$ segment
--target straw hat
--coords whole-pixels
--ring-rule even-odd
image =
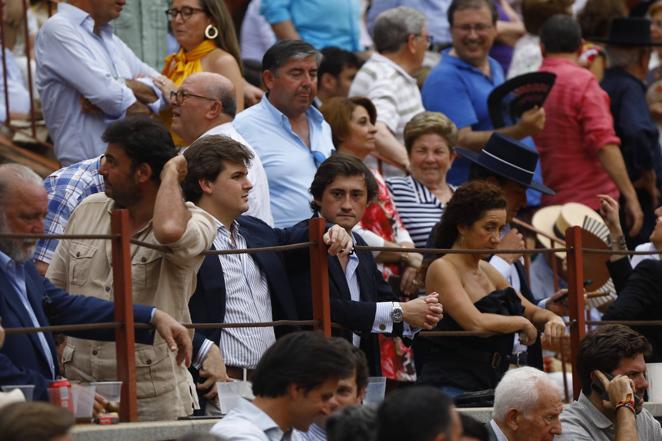
[[[584,248],[608,249],[606,242],[608,235],[608,229],[601,216],[588,206],[578,203],[569,203],[562,205],[555,205],[542,208],[535,213],[532,220],[532,226],[549,236],[558,238],[560,242],[555,243],[553,247],[550,239],[541,234],[537,234],[538,241],[546,248],[558,248],[564,246],[565,233],[568,228],[575,226],[582,227],[582,244]],[[584,255],[584,269],[585,285],[588,290],[596,290],[611,282],[606,264],[610,256],[606,254]],[[566,258],[566,252],[555,252],[556,256],[562,259]]]

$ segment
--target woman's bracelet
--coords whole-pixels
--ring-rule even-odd
[[[624,235],[620,234],[622,235],[617,236],[613,242],[611,236],[611,234],[608,238],[608,246],[613,250],[627,250],[627,246],[626,241]]]

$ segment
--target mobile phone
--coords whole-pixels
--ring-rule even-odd
[[[604,387],[601,381],[592,374],[592,381],[591,386],[594,391],[599,395],[602,400],[606,401],[610,401],[610,399],[607,391]],[[608,373],[607,373],[601,371],[610,382],[614,377]]]

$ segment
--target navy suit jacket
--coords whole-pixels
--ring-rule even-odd
[[[71,295],[51,284],[49,280],[38,274],[32,263],[26,262],[25,267],[26,289],[30,303],[40,326],[86,323],[109,322],[114,321],[114,303],[91,297]],[[0,350],[0,385],[13,385],[30,384],[35,385],[34,398],[38,400],[48,400],[47,387],[52,378],[48,362],[36,333],[7,335],[4,345]],[[4,270],[0,268],[0,315],[3,327],[12,328],[32,327],[33,323]],[[68,334],[76,337],[100,340],[114,340],[114,329],[84,331]],[[135,322],[150,323],[152,307],[134,305]],[[153,331],[136,330],[136,337],[138,342],[152,344],[154,336]],[[58,365],[52,333],[44,333],[58,375]]]
[[[222,266],[217,255],[206,256],[198,272],[196,289],[189,302],[192,323],[223,322],[226,308],[226,291]],[[273,320],[297,320],[298,316],[290,282],[287,275],[284,257],[281,252],[263,252],[250,254],[267,280],[271,298]],[[245,239],[248,248],[254,248],[283,245],[308,241],[308,225],[304,224],[290,229],[275,229],[255,217],[241,215],[238,219],[240,233]],[[194,353],[197,354],[206,337],[218,345],[221,329],[201,329],[195,331],[194,342]],[[276,327],[275,332],[277,337],[298,329],[294,327]],[[197,369],[190,368],[195,380],[199,381]],[[200,394],[201,406],[204,400]]]
[[[352,342],[352,332],[361,335],[361,349],[365,352],[368,362],[371,375],[381,376],[379,343],[377,334],[371,333],[376,311],[376,303],[386,301],[398,301],[391,288],[385,281],[375,262],[371,252],[367,251],[356,251],[359,258],[359,264],[357,272],[360,295],[360,301],[352,301],[344,272],[337,257],[328,255],[330,305],[332,322],[342,325],[346,329],[340,330],[334,329],[334,335],[341,336]],[[288,271],[291,275],[297,304],[297,309],[302,320],[312,319],[312,305],[310,265],[308,251],[304,253],[289,253],[287,261]],[[402,324],[394,325],[392,333],[397,335],[402,333]],[[367,245],[358,234],[354,234],[356,245]]]

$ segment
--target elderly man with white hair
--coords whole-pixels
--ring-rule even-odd
[[[563,408],[560,393],[551,379],[543,372],[531,367],[523,367],[508,371],[496,388],[493,414],[493,418],[487,425],[491,441],[552,441],[555,435],[561,434],[561,425],[559,417]]]

